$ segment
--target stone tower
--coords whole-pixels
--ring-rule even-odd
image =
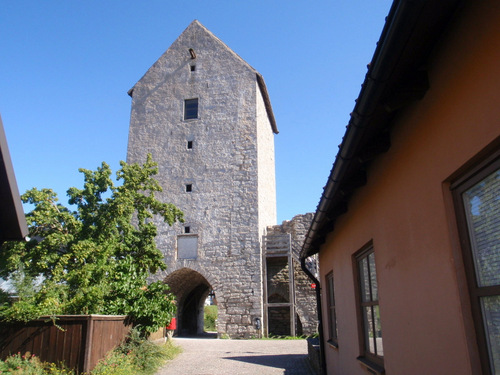
[[[218,334],[233,337],[252,337],[260,334],[259,324],[264,317],[263,262],[262,243],[267,227],[276,224],[275,164],[274,157],[274,135],[278,132],[263,77],[195,19],[187,28],[136,84],[129,92],[132,102],[127,159],[128,163],[143,162],[149,152],[159,164],[159,180],[164,189],[160,199],[174,204],[185,213],[185,223],[169,227],[159,222],[157,244],[164,254],[168,270],[153,277],[169,284],[178,301],[178,333],[183,334],[195,334],[203,331],[203,305],[208,294],[215,298],[219,311],[217,326]]]

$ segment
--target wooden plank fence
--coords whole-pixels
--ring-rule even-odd
[[[19,353],[23,354],[28,353],[36,355],[43,361],[56,363],[63,362],[68,367],[76,370],[81,373],[91,371],[100,359],[104,358],[108,352],[121,343],[132,327],[125,316],[93,315],[65,315],[56,317],[56,327],[49,317],[43,318],[26,323],[6,324],[0,324],[0,359],[4,359],[13,354]]]

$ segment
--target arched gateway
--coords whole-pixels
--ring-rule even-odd
[[[193,21],[171,46],[153,65],[129,92],[132,102],[127,159],[129,163],[144,163],[148,152],[159,165],[158,180],[165,191],[157,195],[160,200],[173,203],[185,213],[185,223],[170,227],[158,221],[157,246],[163,251],[168,273],[152,276],[157,280],[165,280],[178,295],[179,311],[179,332],[201,331],[201,301],[212,289],[216,290],[218,309],[217,332],[232,337],[256,337],[266,333],[268,309],[290,308],[290,333],[294,330],[294,298],[290,298],[286,306],[269,306],[265,295],[266,261],[263,248],[268,228],[276,224],[276,209],[274,137],[278,132],[266,87],[262,76],[197,21]],[[306,303],[314,306],[314,298]]]
[[[207,298],[213,291],[212,287],[205,277],[196,271],[188,268],[183,268],[169,274],[164,280],[169,286],[172,293],[176,296],[177,306],[177,317],[178,321],[177,330],[179,335],[195,335],[203,333],[204,321],[204,305]]]

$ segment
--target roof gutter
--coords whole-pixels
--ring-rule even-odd
[[[267,114],[269,120],[274,134],[278,134],[279,133],[274,115],[270,100],[269,94],[267,90],[267,88],[262,75],[257,72],[256,71],[256,76],[258,85],[262,95],[266,110]]]
[[[315,290],[317,307],[318,327],[319,338],[320,354],[320,375],[326,375],[326,361],[324,345],[324,340],[323,320],[321,298],[321,286],[320,282],[312,273],[306,266],[306,258],[300,258],[301,268],[312,281],[316,286]]]

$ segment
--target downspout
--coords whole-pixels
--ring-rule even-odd
[[[319,338],[320,356],[320,375],[326,375],[326,361],[324,348],[322,315],[321,294],[321,288],[319,280],[314,276],[306,266],[305,261],[305,257],[300,257],[301,264],[301,268],[306,274],[313,282],[316,286],[315,290],[316,294],[316,298],[317,310]]]

